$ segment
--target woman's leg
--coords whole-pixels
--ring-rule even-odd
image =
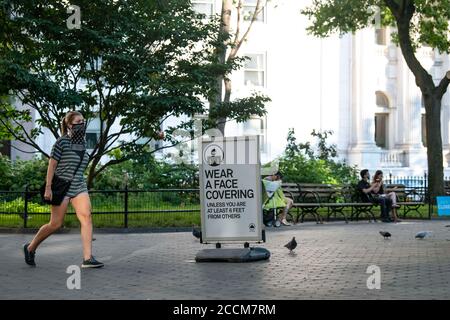
[[[397,213],[397,209],[399,206],[397,204],[397,199],[396,194],[395,192],[391,192],[387,195],[390,200],[391,198],[392,204],[392,212],[394,220],[395,223],[398,219]]]
[[[73,200],[71,202],[75,210],[78,219],[79,219],[81,227],[81,235],[83,250],[83,259],[86,260],[90,259],[92,255],[92,228],[91,207],[90,198],[88,193],[82,193],[71,199]]]
[[[280,221],[283,223],[283,221],[286,221],[287,216],[287,212],[288,214],[290,208],[292,208],[293,204],[293,200],[290,198],[285,198],[286,203],[286,207],[284,209],[283,207],[282,214],[280,216]],[[289,223],[285,223],[283,224],[289,225],[290,225]]]
[[[395,192],[390,192],[387,196],[391,199],[392,203],[392,205],[395,209],[396,208],[398,207],[397,203],[397,199],[396,194]]]
[[[42,226],[29,245],[28,250],[33,253],[37,248],[44,240],[61,227],[64,221],[64,217],[68,207],[69,199],[67,198],[58,206],[51,205],[51,213],[50,222]]]

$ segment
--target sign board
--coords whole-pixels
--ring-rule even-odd
[[[262,210],[259,141],[259,136],[246,136],[244,137],[226,137],[203,139],[199,149],[200,169],[200,185],[202,236],[203,243],[230,241],[262,241]]]
[[[450,216],[450,196],[437,196],[438,214],[440,216]]]

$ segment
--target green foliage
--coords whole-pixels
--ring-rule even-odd
[[[283,173],[285,182],[308,183],[348,184],[357,181],[357,168],[349,166],[344,162],[336,160],[337,154],[336,146],[327,144],[327,139],[332,133],[331,131],[319,132],[314,131],[310,134],[318,140],[316,150],[308,143],[297,143],[296,141],[294,129],[290,129],[288,133],[287,144],[285,151],[279,162],[279,170]]]
[[[0,179],[0,190],[8,190],[11,188],[9,187],[13,185],[14,180],[14,176],[12,167],[11,162],[8,157],[1,155],[0,156],[0,170],[1,174]]]
[[[172,164],[162,160],[156,160],[153,156],[149,155],[144,159],[140,159],[139,161],[129,160],[114,166],[107,167],[94,181],[93,189],[100,190],[122,190],[127,182],[129,189],[138,189],[143,190],[163,188],[198,188],[198,167],[194,165],[182,164]],[[35,159],[26,161],[18,160],[11,162],[6,156],[0,156],[0,170],[3,174],[0,178],[0,190],[4,190],[23,191],[27,183],[30,190],[38,190],[45,180],[47,171],[48,161],[46,160]],[[180,200],[176,197],[168,199],[171,201],[176,201]],[[172,195],[164,195],[166,198]]]
[[[1,208],[3,212],[10,213],[16,213],[23,214],[25,211],[25,203],[23,198],[17,198],[13,200],[6,202],[6,201],[1,204]],[[30,202],[29,201],[27,205],[28,207],[28,212],[37,213],[42,213],[49,212],[49,208],[48,205],[41,205],[36,203]]]
[[[12,162],[6,157],[0,155],[0,170],[3,174],[0,178],[0,190],[9,190],[20,191],[24,190],[25,186],[28,185],[30,190],[38,190],[45,180],[47,169],[48,161],[46,160],[35,159],[26,161],[22,160],[17,160]]]
[[[307,29],[312,34],[319,37],[325,37],[335,33],[343,34],[356,31],[374,24],[374,13],[380,12],[380,23],[384,25],[396,26],[396,18],[407,18],[412,12],[410,39],[411,37],[413,47],[416,48],[426,45],[437,49],[441,52],[450,53],[450,30],[449,26],[450,14],[450,0],[410,0],[406,1],[388,0],[315,0],[312,5],[302,10],[302,14],[306,15],[312,23]],[[390,8],[398,8],[394,12]],[[396,39],[396,33],[393,38]]]
[[[126,183],[130,189],[138,189],[143,190],[163,188],[198,188],[198,167],[194,165],[180,164],[172,164],[162,160],[158,160],[149,154],[147,157],[139,159],[139,161],[132,160],[113,166],[109,167],[102,172],[100,176],[95,179],[94,184],[94,188],[98,190],[119,189],[123,189]]]
[[[202,100],[208,100],[214,93],[214,84],[217,78],[225,76],[242,65],[241,59],[234,59],[224,64],[217,62],[217,47],[229,42],[220,31],[220,21],[216,19],[202,19],[193,11],[191,1],[181,0],[80,0],[75,3],[81,9],[81,29],[68,29],[66,23],[69,2],[65,0],[0,0],[0,95],[7,91],[40,115],[35,127],[28,138],[20,123],[31,119],[30,110],[15,110],[2,104],[0,108],[0,127],[7,127],[16,140],[26,141],[43,154],[49,156],[33,140],[47,128],[57,138],[61,118],[69,110],[80,110],[88,122],[95,120],[101,125],[100,136],[94,149],[92,160],[96,169],[89,173],[92,179],[104,166],[97,166],[101,157],[120,148],[120,156],[105,165],[113,165],[129,159],[137,159],[160,129],[162,121],[171,116],[190,119],[194,114],[204,114],[208,111]],[[219,113],[239,119],[244,119],[252,113],[261,114],[265,97],[250,97],[222,107]],[[177,126],[184,129],[192,123],[188,121]],[[175,141],[168,131],[166,136],[168,141]],[[120,131],[113,131],[119,121]],[[147,143],[137,143],[143,140]]]
[[[265,104],[271,101],[270,97],[260,95],[253,93],[251,97],[237,99],[231,102],[223,102],[219,104],[214,108],[210,110],[209,119],[214,122],[221,118],[228,118],[236,120],[238,122],[244,122],[250,119],[251,115],[256,115],[261,117],[266,115]]]

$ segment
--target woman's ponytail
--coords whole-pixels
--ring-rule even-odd
[[[61,133],[62,135],[66,135],[68,132],[68,123],[72,121],[75,116],[82,116],[82,114],[80,112],[76,111],[70,111],[66,113],[65,118],[64,116],[61,122]]]
[[[61,135],[66,135],[68,130],[67,124],[66,121],[66,117],[65,115],[62,119],[61,124]]]

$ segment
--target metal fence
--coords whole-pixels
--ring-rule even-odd
[[[95,227],[174,227],[196,225],[200,225],[200,208],[199,189],[168,189],[146,190],[131,190],[127,188],[121,190],[93,190],[89,191],[91,202],[93,222]],[[26,189],[22,192],[12,191],[0,191],[0,227],[39,227],[48,221],[50,212],[50,206],[41,203],[39,192]],[[78,226],[78,220],[72,207],[70,205],[63,226],[70,227]]]
[[[385,177],[385,184],[399,184],[405,186],[405,191],[410,194],[415,194],[421,199],[410,199],[413,200],[422,200],[428,203],[429,202],[428,191],[428,177],[426,173],[422,176],[394,176],[391,174]],[[449,180],[446,177],[445,180]]]
[[[93,190],[89,191],[91,201],[93,222],[95,227],[116,227],[120,228],[137,227],[178,227],[196,225],[200,225],[200,198],[199,189],[166,189],[144,190],[131,190],[126,188],[122,190]],[[0,227],[10,227],[37,228],[49,221],[50,206],[41,203],[39,192],[26,188],[22,191],[0,191]],[[385,184],[402,184],[406,186],[406,191],[415,194],[428,203],[428,182],[427,175],[419,176],[394,176],[390,174],[385,177]],[[79,223],[71,206],[69,206],[64,226],[69,227],[77,227]],[[450,179],[446,178],[446,185],[450,186]]]

